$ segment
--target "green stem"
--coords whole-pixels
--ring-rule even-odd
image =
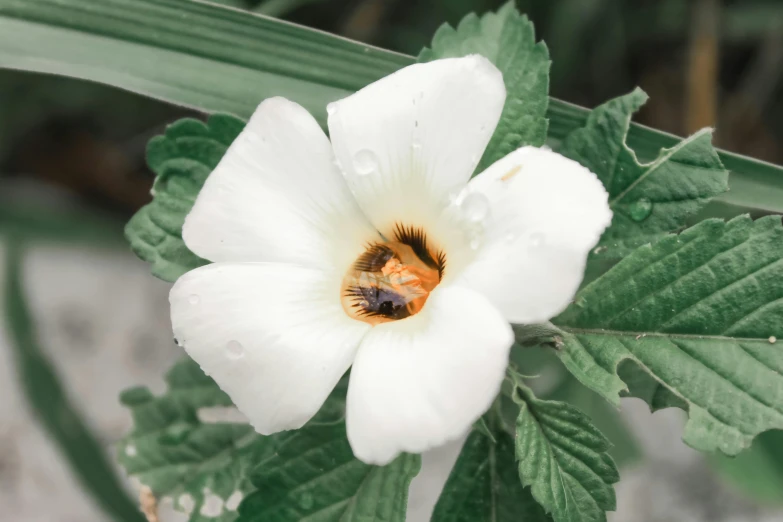
[[[144,522],[144,518],[138,510],[136,504],[128,496],[105,457],[103,449],[70,402],[52,366],[45,356],[36,339],[34,321],[25,299],[22,284],[23,249],[18,239],[12,237],[7,239],[5,246],[5,288],[4,297],[7,327],[22,389],[31,408],[69,463],[74,474],[105,512],[120,522]]]

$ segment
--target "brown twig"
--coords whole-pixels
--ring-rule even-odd
[[[157,501],[151,489],[147,486],[142,486],[139,495],[139,501],[142,513],[146,516],[148,522],[160,522],[157,510]]]
[[[720,5],[719,0],[697,0],[693,5],[691,23],[693,29],[690,42],[687,76],[687,105],[685,127],[688,134],[692,133],[704,127],[710,127],[716,125],[717,101],[717,79],[719,58],[718,29]]]

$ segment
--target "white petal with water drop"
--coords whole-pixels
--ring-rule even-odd
[[[184,336],[186,352],[220,385],[259,433],[268,434],[285,429],[299,428],[316,413],[334,386],[350,365],[360,340],[371,325],[350,319],[345,313],[339,299],[340,279],[319,270],[286,265],[262,263],[215,263],[191,271],[178,280],[170,294],[172,325]],[[196,292],[203,298],[199,306],[190,306],[187,297]]]
[[[467,286],[484,294],[500,309],[508,320],[514,323],[530,323],[548,320],[564,309],[570,302],[582,279],[587,256],[611,221],[607,192],[596,176],[577,163],[551,151],[526,146],[510,154],[470,181],[469,190],[487,196],[492,212],[484,221],[484,244],[477,250],[475,261],[457,275],[454,284]],[[513,234],[518,240],[506,240]]]
[[[442,60],[409,66],[337,102],[339,110],[329,116],[328,123],[334,151],[344,167],[345,178],[363,211],[381,233],[391,232],[395,222],[402,220],[426,228],[436,220],[442,209],[441,201],[449,191],[463,186],[472,173],[471,158],[482,155],[491,134],[474,132],[482,124],[494,127],[499,119],[505,99],[505,89],[500,71],[485,58],[475,55],[466,57]],[[370,162],[357,156],[371,150],[377,161],[377,175],[368,175]]]
[[[372,151],[368,149],[363,149],[354,154],[353,163],[354,169],[356,173],[363,176],[377,172],[379,167],[379,163],[378,156]]]

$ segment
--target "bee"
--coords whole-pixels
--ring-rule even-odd
[[[430,293],[442,279],[445,268],[445,256],[442,251],[433,253],[428,246],[423,230],[411,227],[405,227],[398,224],[394,230],[394,241],[369,244],[367,249],[353,264],[343,281],[343,306],[350,316],[372,324],[377,324],[406,318],[419,312],[426,301]]]

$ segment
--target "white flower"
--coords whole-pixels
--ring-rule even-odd
[[[409,66],[328,107],[330,140],[303,107],[282,98],[265,99],[204,186],[183,228],[183,240],[192,251],[214,263],[182,275],[170,293],[174,335],[263,435],[303,426],[317,411],[342,375],[352,366],[347,399],[347,435],[358,459],[384,465],[402,451],[418,453],[460,436],[488,409],[500,388],[514,336],[509,324],[548,320],[566,307],[581,281],[587,255],[611,220],[606,191],[594,175],[578,164],[548,150],[525,147],[510,154],[470,181],[470,177],[498,122],[506,97],[501,73],[482,56],[472,56]]]

